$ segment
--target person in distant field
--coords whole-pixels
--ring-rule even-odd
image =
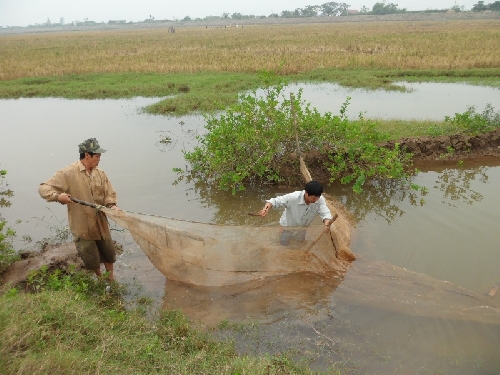
[[[72,202],[71,197],[84,201],[104,206],[113,209],[120,209],[116,206],[117,200],[116,193],[104,171],[98,168],[101,156],[104,151],[95,138],[90,138],[79,144],[80,159],[74,163],[57,172],[54,176],[39,186],[39,195],[48,202],[58,202],[67,206],[69,226],[78,252],[88,270],[94,271],[97,276],[101,278],[101,261],[104,265],[110,280],[114,280],[113,265],[116,259],[116,252],[106,215],[102,211]]]
[[[329,230],[333,221],[331,212],[327,206],[325,199],[322,195],[323,191],[323,187],[320,182],[314,180],[307,183],[304,190],[294,192],[267,200],[263,208],[259,213],[261,217],[266,216],[269,210],[274,207],[277,208],[286,207],[280,219],[280,225],[283,227],[300,227],[309,226],[316,215],[320,216],[327,230]],[[285,246],[289,244],[291,239],[294,238],[299,241],[305,240],[305,230],[294,232],[283,229],[280,239],[280,244]]]

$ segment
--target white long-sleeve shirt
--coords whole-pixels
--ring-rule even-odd
[[[329,219],[333,219],[330,211],[326,204],[325,198],[322,195],[317,202],[307,205],[304,199],[305,191],[295,191],[295,192],[273,198],[265,201],[272,204],[274,208],[278,208],[285,207],[285,210],[280,219],[280,225],[285,226],[308,226],[313,220],[316,215],[320,216],[322,220]]]

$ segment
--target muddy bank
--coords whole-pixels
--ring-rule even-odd
[[[2,292],[10,287],[18,284],[26,280],[30,272],[39,269],[43,266],[49,267],[49,270],[56,269],[67,270],[71,267],[78,271],[83,269],[83,263],[77,252],[74,242],[52,245],[46,244],[40,252],[27,253],[21,254],[21,260],[12,264],[8,270],[0,277],[0,292]]]
[[[490,132],[474,136],[458,135],[431,137],[429,136],[410,138],[406,138],[385,142],[381,146],[392,150],[398,143],[402,151],[413,154],[413,163],[417,166],[427,165],[431,166],[438,163],[449,162],[456,162],[482,158],[487,157],[500,157],[500,129]],[[303,157],[312,175],[317,179],[321,181],[329,181],[329,173],[324,167],[324,158],[317,152],[310,152]],[[283,175],[288,176],[295,174],[296,162],[287,166]]]
[[[500,157],[500,129],[491,132],[474,136],[458,135],[431,137],[430,136],[415,138],[405,138],[395,141],[387,142],[382,146],[393,149],[397,142],[403,151],[412,153],[415,162],[453,160],[457,161],[477,158],[487,156]]]

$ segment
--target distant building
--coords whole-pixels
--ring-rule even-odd
[[[115,25],[126,24],[126,20],[109,20],[108,23],[108,25]]]
[[[360,12],[361,11],[349,9],[348,11],[348,15],[358,15]]]
[[[76,22],[76,26],[93,26],[97,25],[97,22],[93,21],[91,21],[85,20],[87,21],[80,22]]]

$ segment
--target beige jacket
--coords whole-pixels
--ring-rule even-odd
[[[91,177],[88,176],[82,163],[78,161],[59,171],[51,178],[39,186],[39,195],[48,202],[57,201],[57,194],[66,193],[77,199],[105,206],[110,206],[116,204],[116,193],[104,171],[96,167],[92,172]],[[69,227],[74,237],[90,240],[99,240],[103,238],[110,238],[110,230],[106,215],[93,208],[76,203],[67,204]]]

